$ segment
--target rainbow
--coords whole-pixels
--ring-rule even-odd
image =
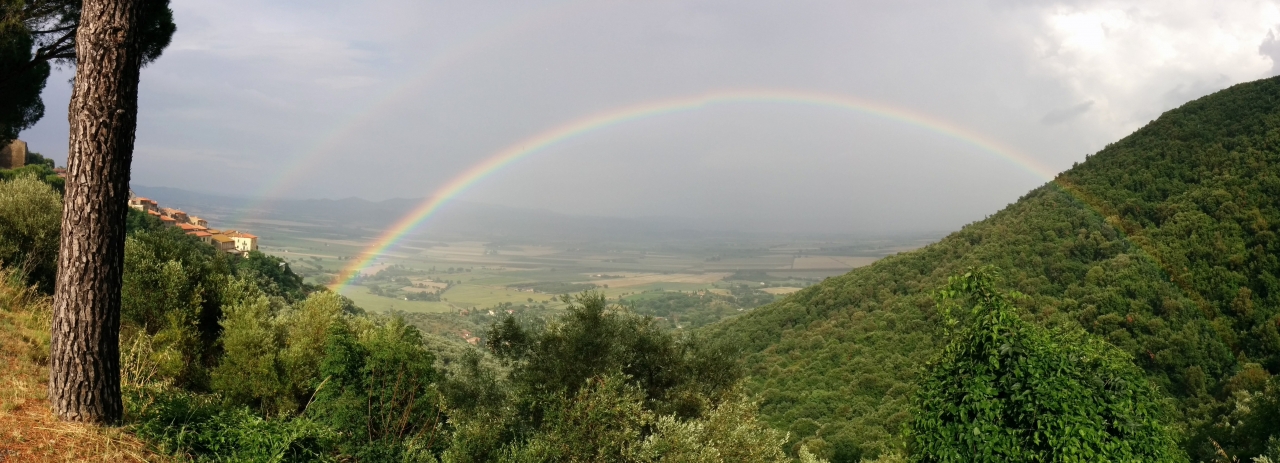
[[[357,110],[348,112],[347,116],[310,143],[302,152],[286,161],[285,166],[248,197],[252,199],[227,220],[235,224],[254,217],[265,205],[293,188],[312,171],[325,163],[319,162],[339,141],[350,137],[361,128],[371,123],[375,116],[390,107],[401,102],[412,92],[421,91],[437,78],[466,57],[477,54],[487,48],[491,48],[528,30],[555,24],[570,14],[595,4],[588,1],[581,0],[560,3],[535,9],[530,12],[500,21],[462,40],[448,44],[432,55],[425,65],[412,76],[389,88],[379,96],[368,100],[368,104]]]
[[[504,167],[532,154],[537,153],[574,137],[626,123],[670,114],[695,111],[718,105],[734,103],[777,103],[832,108],[851,111],[915,126],[965,142],[1008,161],[1045,180],[1053,179],[1057,171],[994,140],[944,120],[912,110],[848,96],[790,90],[766,90],[720,91],[631,105],[587,116],[545,131],[504,148],[452,178],[382,234],[340,273],[331,289],[339,293],[356,278],[378,256],[384,253],[427,220],[447,202],[478,182]]]

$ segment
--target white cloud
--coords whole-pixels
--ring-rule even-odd
[[[1267,76],[1273,60],[1259,52],[1259,46],[1280,18],[1280,7],[1275,2],[1242,0],[1227,2],[1176,0],[1156,3],[1145,2],[1093,1],[1047,5],[1038,11],[1037,28],[1031,30],[1038,72],[1044,73],[1070,90],[1076,99],[1096,102],[1087,116],[1096,125],[1096,137],[1113,139],[1130,132],[1162,112],[1195,98],[1230,85]]]
[[[1277,29],[1269,31],[1266,37],[1258,48],[1259,53],[1270,59],[1272,63],[1272,67],[1270,73],[1272,75],[1280,74],[1280,26]]]

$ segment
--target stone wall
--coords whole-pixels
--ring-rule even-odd
[[[24,166],[27,153],[27,143],[20,140],[13,140],[11,143],[0,150],[0,168],[7,169],[11,169]]]

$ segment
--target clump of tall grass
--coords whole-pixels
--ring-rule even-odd
[[[5,360],[8,365],[0,375],[0,413],[7,413],[23,406],[29,401],[44,399],[46,392],[42,384],[47,375],[46,368],[49,354],[50,299],[25,283],[25,279],[20,272],[6,268],[0,268],[0,360]]]

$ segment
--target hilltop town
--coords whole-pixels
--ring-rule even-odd
[[[221,230],[209,228],[207,220],[186,213],[177,209],[159,206],[155,200],[138,196],[130,189],[129,207],[141,211],[158,218],[164,225],[176,227],[183,230],[185,234],[193,236],[223,252],[243,255],[249,252],[258,250],[258,236],[235,230]]]
[[[236,230],[221,230],[209,228],[207,221],[174,208],[160,207],[155,200],[138,196],[130,189],[128,203],[130,207],[156,217],[165,225],[180,228],[185,234],[193,236],[223,252],[241,255],[258,250],[258,236]],[[26,141],[14,139],[0,148],[0,171],[13,173],[28,170],[32,173],[42,176],[56,177],[60,182],[66,175],[66,169],[54,166],[53,161],[29,150]]]

